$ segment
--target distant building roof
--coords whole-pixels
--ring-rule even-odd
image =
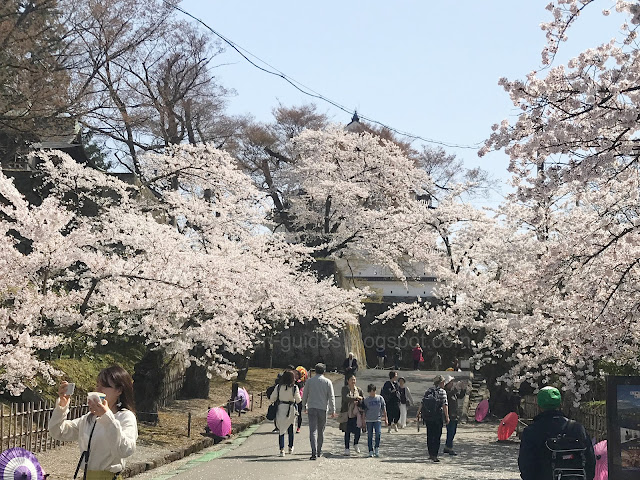
[[[352,118],[351,122],[345,126],[345,130],[350,132],[353,133],[360,133],[366,130],[366,127],[360,121],[357,111],[355,111]]]

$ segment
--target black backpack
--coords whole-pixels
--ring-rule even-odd
[[[546,447],[549,451],[551,463],[552,480],[587,480],[585,468],[586,462],[586,448],[582,439],[567,433],[568,427],[577,424],[572,420],[568,420],[561,433],[553,437],[548,438],[545,443]]]
[[[437,390],[432,387],[426,391],[422,399],[421,412],[422,419],[425,424],[430,421],[438,421],[442,419],[442,404],[438,398]]]

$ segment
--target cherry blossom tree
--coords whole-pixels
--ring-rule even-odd
[[[638,304],[636,290],[638,271],[638,146],[638,48],[634,41],[640,13],[636,2],[615,1],[617,12],[628,15],[619,37],[581,53],[563,65],[553,65],[558,50],[585,8],[592,8],[601,2],[562,0],[548,4],[554,20],[541,26],[548,33],[542,61],[550,67],[528,74],[526,81],[500,81],[521,113],[513,124],[506,120],[493,127],[494,132],[480,153],[503,148],[508,152],[516,190],[501,211],[510,230],[488,242],[487,252],[495,251],[495,269],[489,268],[486,261],[478,272],[485,288],[467,288],[461,284],[454,291],[464,297],[438,314],[450,319],[457,315],[487,334],[477,346],[477,360],[481,363],[503,361],[506,371],[502,379],[517,386],[524,382],[537,386],[557,380],[578,399],[589,392],[589,383],[598,376],[600,362],[606,361],[638,368]],[[518,264],[500,265],[511,251],[517,252]],[[507,239],[517,247],[507,252],[500,246]],[[417,323],[423,313],[417,311],[411,314]]]
[[[155,190],[129,185],[111,176],[79,165],[63,154],[44,154],[42,167],[48,196],[40,206],[28,205],[8,180],[2,176],[2,240],[8,248],[3,250],[2,316],[7,333],[2,343],[3,378],[8,389],[18,393],[36,373],[53,373],[36,354],[66,341],[65,334],[76,329],[89,339],[105,342],[114,336],[139,337],[153,348],[187,357],[196,345],[204,348],[204,358],[190,358],[224,374],[233,369],[227,355],[249,352],[264,331],[285,328],[292,323],[313,321],[330,332],[358,319],[361,292],[338,289],[330,280],[320,281],[302,266],[310,259],[307,249],[290,244],[260,226],[262,200],[248,177],[236,169],[228,154],[205,147],[175,147],[164,154],[146,157],[143,164],[155,173],[148,184]],[[19,366],[13,355],[17,347],[24,351]]]

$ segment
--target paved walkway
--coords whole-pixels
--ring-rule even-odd
[[[329,419],[325,435],[324,457],[314,461],[309,461],[310,451],[305,415],[301,433],[296,435],[294,454],[282,458],[278,457],[278,443],[276,434],[271,432],[272,424],[268,422],[252,427],[237,438],[217,445],[196,455],[134,477],[140,480],[205,480],[213,476],[227,480],[252,478],[275,479],[284,477],[310,479],[325,478],[378,479],[392,478],[413,479],[481,480],[519,479],[517,465],[518,441],[514,440],[504,443],[496,441],[497,424],[468,424],[459,426],[455,447],[459,454],[455,457],[442,456],[442,462],[435,464],[429,461],[426,454],[426,432],[423,426],[418,433],[416,423],[411,423],[406,429],[390,433],[383,427],[380,458],[367,458],[366,433],[361,439],[362,453],[344,457],[343,433],[339,431],[336,421]],[[429,384],[430,374],[423,372],[404,372],[416,401],[420,398]],[[375,383],[380,390],[386,372],[368,371],[358,377],[358,385],[365,390],[368,383]]]

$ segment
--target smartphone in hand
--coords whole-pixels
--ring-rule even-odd
[[[65,396],[66,395],[73,395],[73,394],[75,390],[75,383],[68,383],[66,386]]]

